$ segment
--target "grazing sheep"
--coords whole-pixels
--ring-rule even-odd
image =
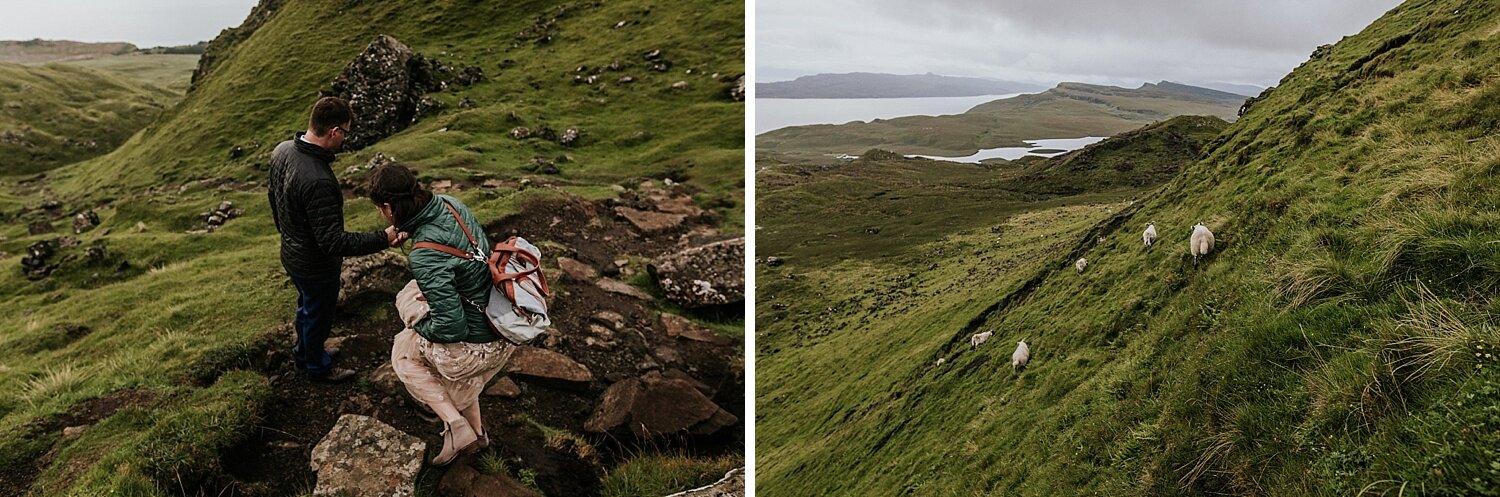
[[[1019,373],[1028,365],[1030,356],[1029,345],[1023,340],[1018,342],[1018,346],[1012,356],[1012,361],[1013,371]]]
[[[1202,223],[1194,225],[1190,240],[1190,252],[1194,258],[1194,267],[1196,268],[1200,258],[1208,255],[1214,249],[1215,238],[1212,232]]]
[[[936,361],[935,365],[937,366],[941,366],[946,362],[946,358],[938,358]]]
[[[1153,245],[1154,241],[1157,237],[1157,231],[1153,223],[1148,223],[1143,234],[1144,247],[1149,249]]]
[[[993,332],[982,332],[984,333],[979,333],[972,336],[970,341],[971,343],[971,350],[976,349],[980,345],[984,343],[992,336]]]
[[[1081,258],[1076,261],[1074,266],[1077,272],[1081,274],[1084,271],[1088,264],[1087,258]]]

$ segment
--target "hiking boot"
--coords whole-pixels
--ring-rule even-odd
[[[344,368],[339,368],[335,367],[330,369],[325,373],[321,374],[309,374],[309,379],[315,382],[328,383],[339,383],[347,381],[355,377],[357,373],[353,370]]]
[[[444,444],[440,453],[432,460],[432,464],[439,466],[447,465],[459,456],[472,454],[479,449],[479,438],[473,429],[465,419],[461,418],[448,425],[443,434]]]
[[[479,434],[478,447],[481,450],[489,447],[490,441],[487,432]]]

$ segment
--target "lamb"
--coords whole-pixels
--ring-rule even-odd
[[[1212,232],[1202,223],[1194,225],[1190,240],[1190,252],[1194,258],[1194,267],[1198,267],[1198,262],[1200,258],[1208,255],[1214,249],[1215,238]]]
[[[982,332],[984,333],[979,333],[972,336],[970,341],[971,343],[971,350],[973,350],[984,343],[992,336],[993,332]]]
[[[1084,271],[1088,264],[1087,258],[1081,258],[1076,261],[1074,266],[1077,272],[1081,274]]]
[[[1017,373],[1021,372],[1029,364],[1030,352],[1028,344],[1023,340],[1018,342],[1018,346],[1012,356],[1012,361],[1013,371]]]
[[[1148,223],[1143,234],[1144,247],[1148,249],[1153,245],[1154,241],[1157,237],[1157,232],[1154,223]]]

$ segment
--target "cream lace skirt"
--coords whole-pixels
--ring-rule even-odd
[[[406,328],[395,337],[391,359],[394,372],[414,398],[429,405],[450,402],[460,411],[474,404],[487,383],[505,366],[517,347],[503,339],[487,343],[433,343],[424,338],[411,327],[428,315],[427,303],[419,299],[422,295],[413,279],[397,294],[396,306]]]

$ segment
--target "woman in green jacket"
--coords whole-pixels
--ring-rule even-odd
[[[443,449],[432,462],[442,466],[461,455],[471,454],[489,444],[480,416],[478,396],[491,378],[501,370],[517,347],[492,331],[483,310],[488,301],[491,278],[487,264],[420,247],[409,254],[409,266],[414,278],[397,296],[397,307],[406,328],[396,336],[392,352],[392,368],[413,397],[429,406],[445,422]],[[432,242],[467,251],[480,249],[487,253],[491,249],[477,218],[458,199],[425,191],[410,170],[397,164],[379,167],[371,174],[369,195],[383,216],[414,242]]]

